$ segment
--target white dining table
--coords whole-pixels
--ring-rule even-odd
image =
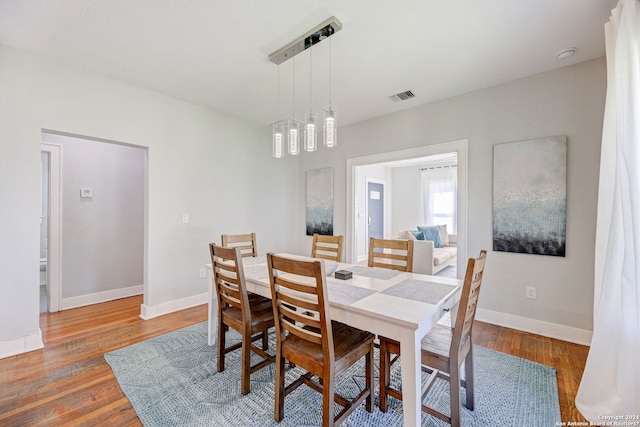
[[[401,348],[401,375],[403,399],[403,426],[414,427],[421,425],[421,339],[449,310],[453,319],[460,296],[462,281],[457,279],[340,263],[336,269],[352,271],[352,278],[345,280],[335,278],[333,273],[327,276],[328,295],[330,302],[330,314],[332,319],[369,332],[398,340]],[[253,258],[244,258],[243,261],[247,290],[271,298],[269,275],[265,256]],[[217,300],[213,283],[212,267],[209,263],[209,300],[208,323],[209,345],[216,344],[217,328]],[[336,268],[335,263],[324,260],[326,269]],[[306,258],[295,255],[280,254],[297,258]]]

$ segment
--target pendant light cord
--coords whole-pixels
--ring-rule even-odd
[[[329,107],[331,110],[331,106],[332,86],[332,40],[330,36],[329,38],[329,89]]]
[[[311,116],[312,112],[312,47],[310,47],[309,50],[310,62],[309,83],[309,94],[310,92],[309,99],[309,108],[310,106],[309,113]]]
[[[276,121],[280,120],[280,64],[278,64],[277,71],[277,116]]]

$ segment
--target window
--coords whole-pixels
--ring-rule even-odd
[[[445,166],[437,166],[421,169],[423,197],[424,202],[423,219],[425,225],[441,225],[446,224],[448,232],[454,234],[457,232],[456,216],[457,208],[457,169],[455,165],[449,165]]]
[[[448,191],[446,192],[437,192],[433,193],[433,224],[430,225],[437,225],[446,224],[448,229],[451,233],[455,232],[455,191]]]

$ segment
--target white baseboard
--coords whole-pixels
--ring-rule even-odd
[[[114,300],[142,294],[144,290],[143,285],[139,285],[130,287],[89,294],[74,297],[62,298],[61,305],[61,310],[65,310]]]
[[[207,304],[209,295],[208,292],[182,298],[151,306],[143,304],[141,306],[141,313],[140,317],[144,320],[146,320],[163,315],[193,307],[198,305]]]
[[[551,323],[525,317],[478,308],[475,319],[484,322],[506,327],[565,341],[583,345],[590,346],[592,334],[592,331],[577,328],[558,324]]]
[[[44,348],[44,344],[42,338],[42,333],[39,327],[37,333],[24,337],[9,341],[0,341],[0,359]]]

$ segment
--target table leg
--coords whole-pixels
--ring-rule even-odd
[[[420,355],[421,347],[421,339],[415,331],[405,331],[402,335],[400,344],[401,358],[401,372],[403,403],[403,414],[404,420],[403,425],[406,427],[416,427],[421,425],[421,359]]]
[[[217,318],[217,298],[215,294],[212,271],[209,271],[208,276],[208,345],[211,346],[216,344],[217,340],[217,329],[218,325]]]

